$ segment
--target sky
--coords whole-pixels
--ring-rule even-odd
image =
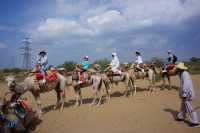
[[[0,68],[15,67],[22,67],[23,57],[22,55],[23,51],[19,49],[22,45],[22,40],[26,37],[30,38],[32,50],[32,66],[35,62],[35,58],[39,50],[46,49],[48,53],[49,63],[55,65],[61,64],[66,60],[73,60],[78,62],[83,55],[88,55],[92,61],[99,59],[106,58],[111,59],[111,53],[116,51],[121,62],[129,61],[129,62],[134,60],[134,51],[140,51],[145,61],[154,57],[167,58],[167,50],[170,49],[177,55],[180,60],[187,60],[192,57],[200,57],[200,0],[0,0]]]

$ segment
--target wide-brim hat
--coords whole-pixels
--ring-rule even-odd
[[[136,50],[135,54],[140,55],[141,55],[141,53],[137,51]]]
[[[187,68],[183,62],[181,62],[177,64],[176,67],[178,69],[184,70],[188,70],[188,66]]]
[[[40,49],[39,54],[44,53],[46,54],[47,53],[46,50],[41,50]]]

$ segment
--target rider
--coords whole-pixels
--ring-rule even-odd
[[[136,64],[136,68],[144,73],[144,67],[143,60],[141,56],[141,53],[137,51],[135,52],[136,58],[135,62]]]
[[[38,54],[37,57],[37,65],[41,66],[40,67],[40,73],[42,74],[43,78],[43,83],[47,82],[46,81],[45,78],[45,74],[48,68],[48,59],[47,52],[45,50],[41,50]]]
[[[118,69],[120,65],[119,59],[117,55],[117,53],[112,53],[112,60],[110,64],[112,72],[115,73],[121,74],[121,71]]]
[[[88,80],[88,77],[87,73],[86,73],[90,66],[89,59],[89,57],[88,56],[84,56],[83,60],[80,62],[81,68],[81,69],[79,73],[80,80],[79,83],[83,83],[83,82]]]
[[[172,50],[169,50],[167,51],[168,55],[167,62],[164,69],[165,71],[173,69],[175,66],[175,64],[177,61],[178,60],[176,55],[172,53]]]

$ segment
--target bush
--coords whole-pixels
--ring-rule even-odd
[[[191,61],[189,62],[185,62],[186,66],[188,67],[190,72],[193,74],[200,74],[200,61],[197,61],[193,62],[195,61]]]
[[[63,67],[68,71],[73,71],[74,70],[77,63],[73,61],[65,61],[64,64],[57,66],[59,67]]]
[[[110,61],[107,59],[99,59],[101,60],[97,60],[93,63],[95,64],[99,64],[100,65],[102,70],[103,70],[109,65]]]
[[[16,76],[17,83],[18,82],[19,82],[23,81],[26,76],[25,74],[25,70],[18,68],[13,68],[11,69],[6,69],[0,70],[0,80],[1,82],[5,81],[5,78],[10,75]]]
[[[149,64],[154,63],[157,68],[160,68],[164,66],[164,59],[156,57],[153,57],[150,61],[146,62]]]

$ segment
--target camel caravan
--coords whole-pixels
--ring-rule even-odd
[[[163,85],[166,85],[165,80],[168,79],[169,85],[171,88],[170,76],[175,74],[175,64],[177,61],[177,57],[173,54],[171,50],[168,51],[169,57],[166,65],[161,69],[157,69],[153,61],[149,64],[145,64],[142,59],[142,54],[139,52],[134,52],[137,58],[135,62],[131,64],[125,63],[120,66],[120,62],[117,53],[112,53],[112,60],[110,64],[103,70],[99,64],[90,65],[88,56],[85,56],[80,63],[76,65],[75,69],[71,72],[69,72],[64,68],[56,68],[52,66],[48,66],[48,62],[47,53],[44,49],[38,53],[36,65],[33,71],[32,70],[21,84],[16,83],[16,80],[14,76],[8,76],[6,79],[7,85],[12,95],[10,100],[4,100],[5,105],[3,106],[3,110],[7,110],[7,108],[14,103],[19,103],[19,101],[24,101],[19,97],[28,91],[31,92],[37,104],[37,109],[35,113],[40,119],[42,115],[42,102],[40,96],[41,93],[43,93],[54,90],[56,92],[57,100],[55,104],[54,109],[58,109],[63,110],[64,106],[67,89],[70,84],[73,88],[75,93],[75,105],[79,106],[83,104],[82,93],[82,88],[87,87],[91,87],[93,92],[93,99],[90,105],[95,105],[100,106],[102,102],[103,96],[102,92],[106,92],[106,101],[109,102],[111,98],[111,91],[114,85],[116,85],[120,82],[124,84],[124,91],[123,95],[127,97],[131,95],[132,97],[137,91],[136,80],[142,80],[146,79],[149,81],[149,85],[148,92],[153,92],[155,89],[156,74],[161,74],[163,78]],[[26,115],[27,109],[23,106],[20,107],[24,110]],[[25,123],[21,125],[26,125]],[[70,76],[70,80],[68,80]],[[103,88],[102,86],[106,86]],[[30,108],[30,106],[27,107]]]

